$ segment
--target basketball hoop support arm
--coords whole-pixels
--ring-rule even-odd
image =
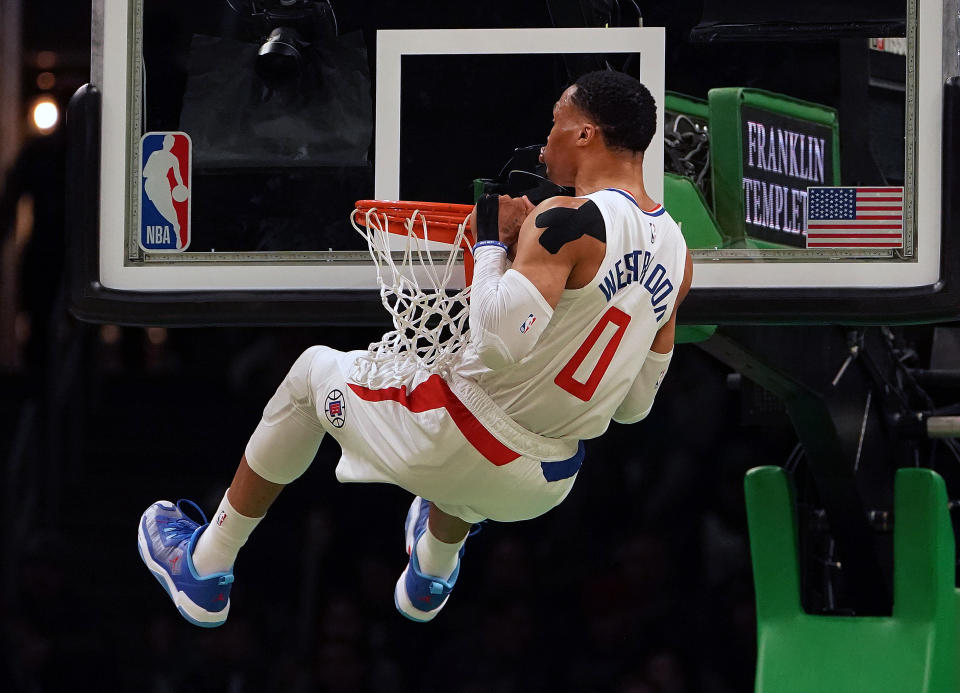
[[[832,537],[836,540],[844,580],[843,591],[837,601],[859,615],[889,615],[892,604],[892,536],[879,534],[871,528],[868,511],[893,508],[893,477],[897,468],[914,464],[911,443],[899,437],[885,418],[885,399],[894,395],[878,381],[889,381],[895,368],[882,328],[869,328],[853,333],[843,327],[723,327],[699,347],[781,399],[805,452],[819,507],[824,508]],[[809,608],[809,590],[804,588],[804,603]],[[769,464],[770,460],[756,460],[756,465]],[[801,564],[811,558],[801,556]],[[851,334],[859,336],[851,343]]]

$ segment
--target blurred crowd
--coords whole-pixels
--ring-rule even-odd
[[[391,486],[338,485],[332,474],[340,449],[327,437],[308,473],[285,491],[239,557],[229,620],[221,629],[202,630],[184,622],[137,557],[133,529],[143,508],[156,499],[192,498],[209,512],[217,505],[264,403],[298,352],[319,336],[306,330],[154,330],[89,327],[86,358],[91,375],[79,389],[76,415],[82,417],[78,462],[58,470],[63,487],[56,523],[39,516],[27,531],[3,600],[3,679],[13,691],[269,692],[385,693],[395,691],[444,691],[450,693],[569,691],[592,693],[737,693],[752,690],[755,655],[755,620],[742,487],[743,473],[752,466],[783,461],[796,439],[788,429],[755,429],[740,421],[739,393],[727,388],[727,370],[693,345],[680,346],[650,418],[631,426],[613,424],[605,436],[587,443],[587,459],[569,499],[544,517],[518,524],[487,523],[467,544],[460,580],[445,610],[430,624],[409,623],[393,609],[393,585],[406,563],[402,528],[409,495]],[[341,348],[361,346],[376,336],[372,331],[327,330],[326,342]]]

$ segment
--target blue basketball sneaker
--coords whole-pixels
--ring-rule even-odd
[[[217,573],[202,577],[197,574],[192,558],[192,553],[197,540],[208,525],[206,517],[196,504],[188,500],[181,500],[175,505],[167,501],[159,501],[151,505],[142,515],[138,529],[138,547],[141,558],[167,592],[184,618],[195,625],[210,628],[222,625],[226,620],[230,606],[229,596],[234,577],[232,572]],[[181,504],[188,504],[197,510],[203,519],[202,525],[187,517],[181,509]]]
[[[424,622],[432,620],[444,606],[457,580],[460,569],[459,560],[451,576],[446,580],[422,573],[415,548],[417,542],[426,530],[431,503],[419,496],[414,498],[405,520],[406,548],[409,558],[408,564],[397,582],[395,590],[395,605],[400,613],[413,621]],[[459,556],[463,555],[462,547]]]

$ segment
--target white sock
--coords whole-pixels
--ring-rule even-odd
[[[210,524],[197,541],[192,557],[194,565],[201,576],[228,571],[232,568],[240,549],[246,542],[252,532],[263,518],[250,518],[242,515],[233,508],[225,494]]]
[[[436,538],[430,530],[428,525],[426,530],[421,536],[416,546],[417,557],[420,569],[423,574],[441,578],[446,581],[453,573],[456,568],[459,559],[458,555],[459,551],[466,541],[466,537],[462,540],[453,544],[444,542]]]

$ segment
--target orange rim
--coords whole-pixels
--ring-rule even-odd
[[[369,200],[358,200],[355,205],[357,209],[375,207],[379,209],[393,209],[414,211],[418,209],[425,212],[444,212],[467,215],[472,211],[473,205],[453,203],[444,203],[421,201]]]
[[[386,218],[390,223],[385,230],[398,235],[408,235],[406,224],[416,212],[416,219],[412,229],[414,236],[424,240],[424,220],[426,224],[426,234],[430,240],[451,245],[455,243],[459,226],[466,221],[467,225],[465,233],[459,244],[463,251],[465,279],[468,286],[472,283],[473,265],[472,249],[475,239],[468,218],[473,209],[473,205],[419,201],[369,200],[358,200],[355,205],[357,213],[355,217],[357,224],[367,226],[365,215],[371,210],[375,210],[375,215],[380,219]]]

